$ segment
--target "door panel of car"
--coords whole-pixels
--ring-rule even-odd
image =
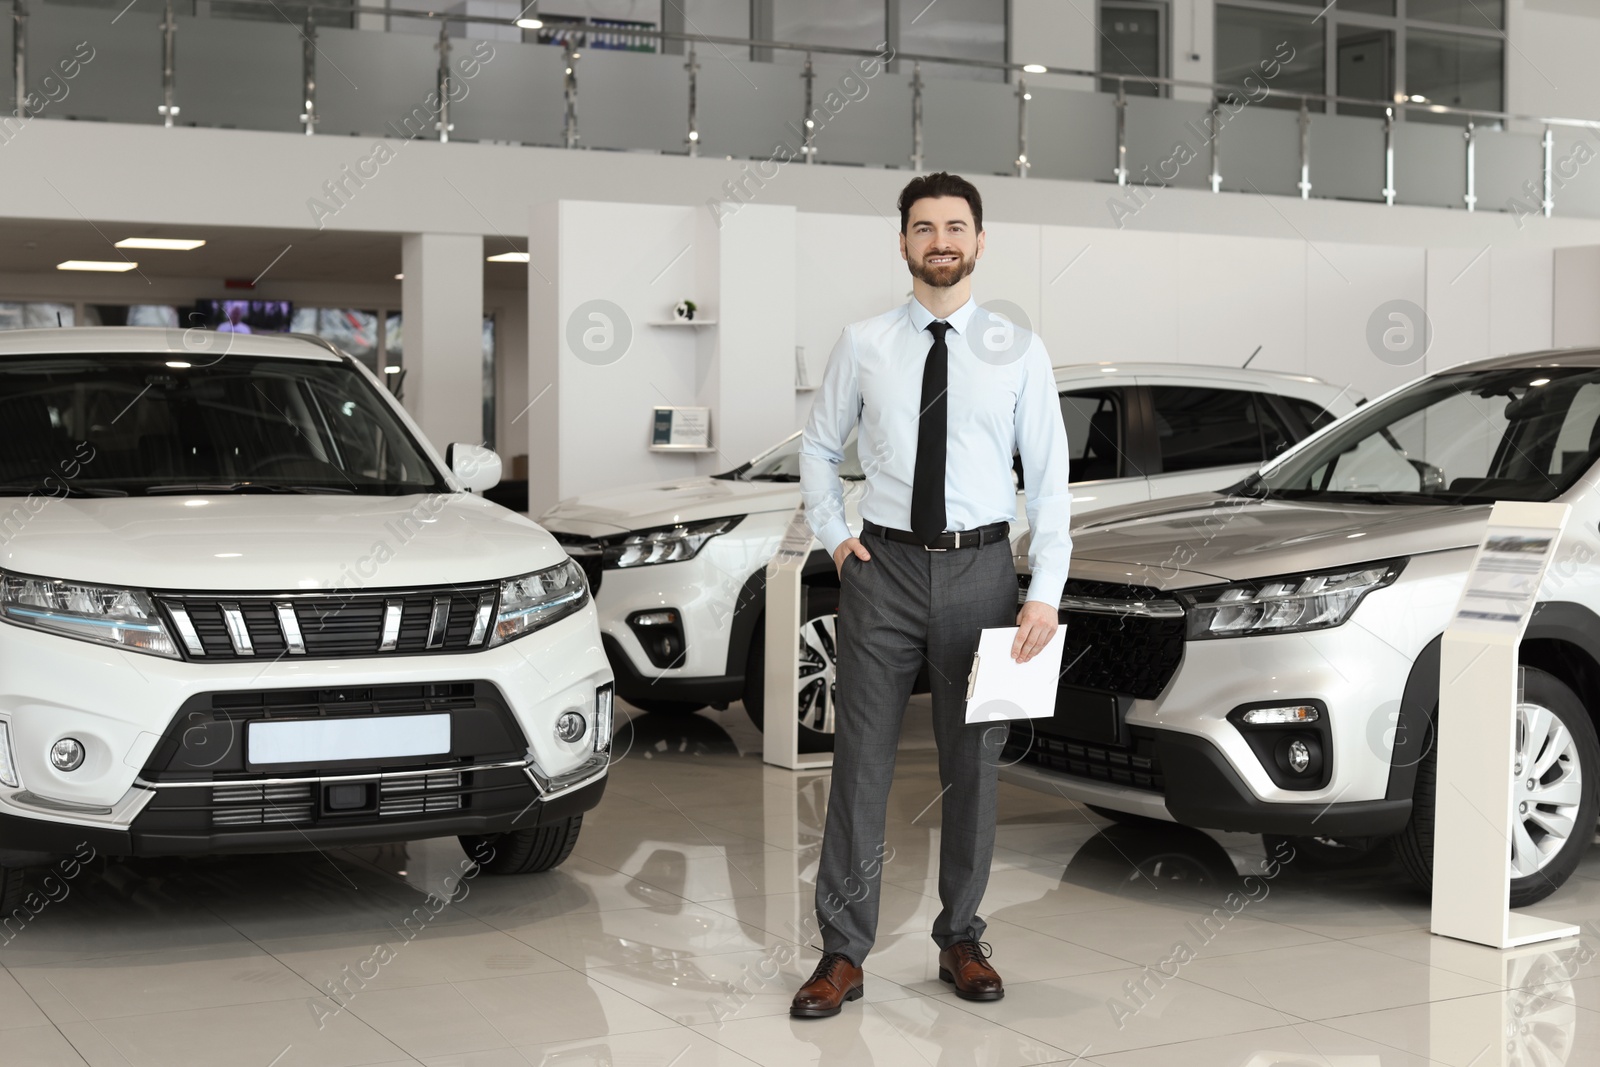
[[[1155,457],[1149,483],[1150,499],[1218,490],[1242,479],[1295,440],[1297,436],[1279,409],[1267,397],[1249,390],[1196,386],[1150,385],[1142,387],[1148,401]]]

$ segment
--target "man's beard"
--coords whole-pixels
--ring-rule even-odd
[[[934,288],[948,288],[958,283],[973,272],[975,261],[962,256],[954,263],[937,267],[927,265],[926,258],[910,265],[910,271],[915,278]]]

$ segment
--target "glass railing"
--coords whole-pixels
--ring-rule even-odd
[[[722,192],[743,200],[790,163],[953,171],[1108,183],[1107,216],[1122,226],[1166,187],[1512,212],[1518,219],[1555,213],[1600,218],[1600,179],[1588,175],[1600,122],[1289,92],[1275,83],[1298,59],[1287,45],[1272,46],[1241,85],[1228,85],[907,53],[661,31],[645,23],[590,23],[572,19],[527,33],[502,18],[329,4],[244,0],[217,1],[206,16],[139,4],[18,0],[10,26],[18,104],[0,126],[2,141],[36,118],[234,128],[367,138],[350,165],[356,184],[392,159],[401,142],[417,138],[731,158],[750,162]],[[403,18],[408,28],[438,26],[435,32],[382,32]]]

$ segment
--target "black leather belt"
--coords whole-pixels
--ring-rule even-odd
[[[947,532],[940,535],[933,545],[926,545],[918,535],[909,531],[887,528],[866,520],[863,524],[863,532],[892,541],[917,545],[929,551],[943,551],[954,549],[973,548],[1009,539],[1009,522],[998,522],[968,531]]]

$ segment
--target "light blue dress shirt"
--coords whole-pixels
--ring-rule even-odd
[[[1025,476],[1026,512],[1031,531],[1029,600],[1058,605],[1071,558],[1069,452],[1049,355],[1038,336],[1024,330],[987,332],[996,324],[970,300],[948,318],[949,379],[946,478],[947,530],[962,531],[1016,518],[1012,455],[1020,452]],[[906,305],[847,327],[832,352],[802,438],[799,458],[803,499],[812,530],[831,555],[851,533],[845,521],[842,485],[837,473],[846,440],[859,423],[858,454],[866,476],[861,518],[892,529],[909,529],[923,369],[934,340],[926,328],[935,317],[913,298]]]

